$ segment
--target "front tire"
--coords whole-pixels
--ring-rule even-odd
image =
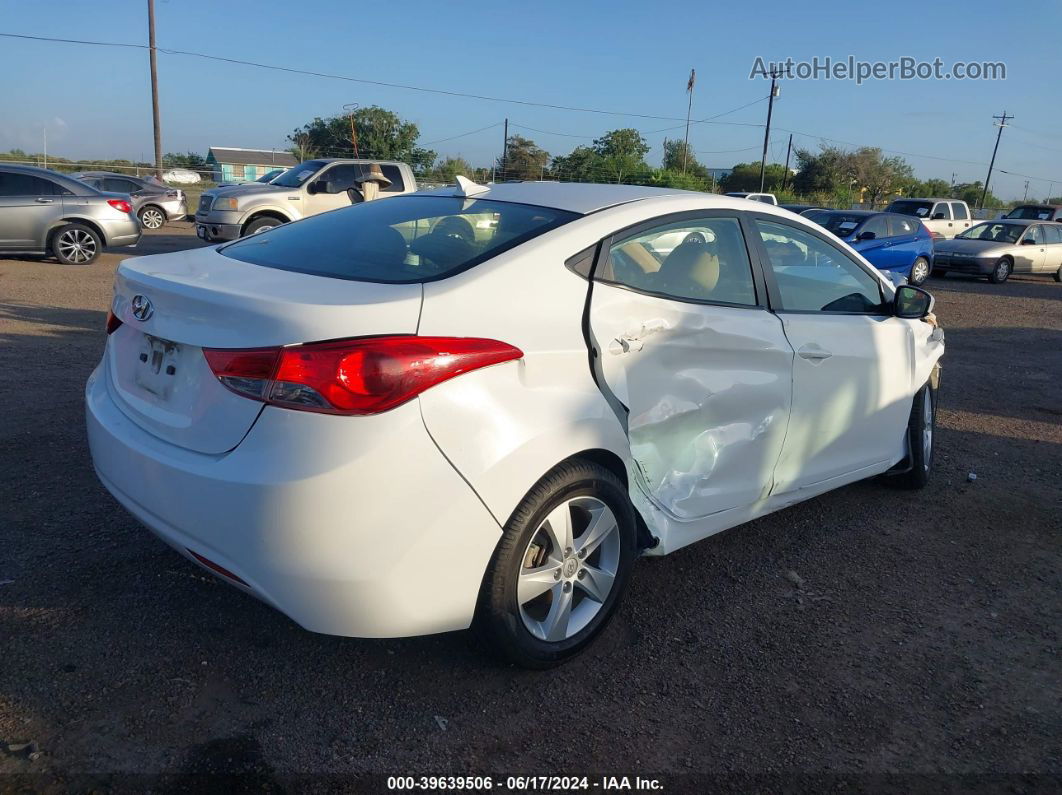
[[[924,257],[919,256],[912,265],[910,273],[909,283],[914,286],[918,286],[924,283],[928,277],[930,272],[930,266],[928,260]]]
[[[1011,261],[1004,256],[998,260],[988,276],[990,282],[996,284],[1000,284],[1006,281],[1011,272]]]
[[[625,591],[636,552],[636,522],[625,486],[613,472],[597,464],[573,458],[557,466],[533,487],[509,519],[484,579],[475,626],[492,650],[504,659],[526,668],[543,669],[562,663],[585,649],[607,624],[615,612]]]
[[[54,256],[63,264],[86,265],[90,264],[97,259],[102,249],[102,242],[99,235],[92,228],[80,223],[70,223],[61,227],[54,232],[51,239],[51,249]]]
[[[270,217],[261,217],[250,222],[244,230],[244,236],[249,236],[263,232],[281,225],[283,222],[278,219]]]
[[[916,490],[924,488],[928,483],[932,467],[935,439],[935,394],[928,383],[916,394],[912,407],[908,428],[911,470],[896,477],[896,484],[902,488]]]

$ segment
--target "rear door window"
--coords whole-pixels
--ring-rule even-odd
[[[888,216],[888,221],[890,228],[890,235],[894,237],[908,237],[916,235],[918,223],[917,221],[907,219],[896,215]]]
[[[1062,243],[1062,225],[1054,224],[1042,226],[1046,244],[1055,244]]]
[[[579,217],[576,213],[530,205],[453,197],[409,194],[380,201],[366,202],[314,216],[236,241],[219,249],[224,256],[261,266],[334,278],[385,283],[417,283],[442,279],[472,267]]]
[[[687,301],[733,304],[751,306],[757,303],[750,261],[738,219],[734,217],[707,216],[668,223],[635,232],[632,236],[618,238],[612,243],[598,279],[645,292]]]
[[[961,202],[952,202],[950,205],[954,215],[954,218],[958,220],[967,220],[969,217],[965,203]]]

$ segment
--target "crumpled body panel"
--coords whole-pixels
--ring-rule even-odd
[[[763,499],[770,490],[772,473],[783,443],[790,410],[792,353],[778,318],[767,311],[671,301],[602,284],[594,286],[590,324],[595,346],[601,352],[599,377],[628,412],[626,418],[633,465],[648,497],[660,511],[681,521],[695,520]]]

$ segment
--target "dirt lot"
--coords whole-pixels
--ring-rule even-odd
[[[995,788],[1018,783],[1023,791],[1051,789],[1062,781],[1059,637],[1062,618],[1062,286],[1046,279],[1018,278],[1000,286],[954,277],[929,281],[947,337],[935,479],[922,494],[900,493],[873,482],[854,485],[716,537],[665,559],[641,562],[620,615],[593,650],[560,670],[538,674],[503,668],[485,658],[467,633],[389,641],[343,639],[310,634],[269,608],[202,573],[137,525],[102,489],[91,470],[83,430],[83,384],[101,354],[112,273],[124,250],[83,269],[48,261],[0,260],[0,775],[0,785],[60,790],[87,781],[129,789],[180,786],[175,774],[238,773],[253,790],[339,785],[336,775],[638,773],[662,776],[671,791],[704,787],[703,773],[728,786],[822,790],[825,784],[860,789]],[[145,237],[141,253],[198,245],[187,223]],[[36,741],[36,759],[3,744]]]

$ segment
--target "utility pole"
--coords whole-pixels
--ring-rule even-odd
[[[151,89],[152,93],[153,121],[156,177],[161,180],[162,176],[162,151],[157,72],[157,62],[155,26],[154,0],[148,0],[149,52]]]
[[[343,104],[343,109],[348,111],[351,128],[351,136],[352,150],[355,158],[359,158],[354,116],[354,111],[359,107],[359,103],[349,103],[344,105]]]
[[[691,71],[687,86],[687,92],[689,96],[685,130],[682,173],[685,174],[687,169],[688,155],[688,140],[690,119],[692,104],[693,91],[695,84],[695,70],[691,68]]]
[[[760,179],[760,185],[759,190],[763,193],[765,181],[765,169],[773,107],[773,102],[778,93],[776,81],[778,76],[778,72],[772,68],[771,77],[771,90],[769,100],[769,105],[765,132],[761,162]]]
[[[47,170],[47,129],[46,124],[42,127],[43,133],[43,167]]]
[[[1013,119],[1015,116],[1008,116],[1005,110],[1001,116],[993,116],[993,119],[998,120],[998,125],[999,128],[993,152],[979,205],[979,209],[983,209],[988,190],[1002,131],[1005,126],[1008,119]]]
[[[783,179],[782,181],[781,192],[785,192],[789,171],[789,167],[792,142],[792,134],[790,134],[787,148],[787,152],[785,164],[785,169],[783,173]]]
[[[1028,197],[1029,180],[1025,180],[1025,190],[1023,198],[1023,202],[1027,201]]]
[[[506,117],[504,121],[504,134],[503,147],[500,165],[500,170],[502,173],[502,180],[504,181],[506,177],[505,173],[507,157],[508,137],[508,118]]]

